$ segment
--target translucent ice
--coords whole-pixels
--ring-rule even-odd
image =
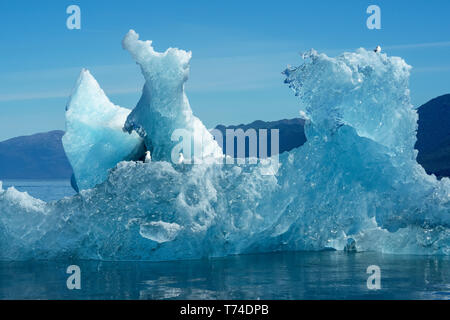
[[[410,67],[401,59],[361,49],[353,53],[344,53],[334,59],[311,51],[302,66],[285,70],[286,81],[300,98],[300,108],[306,116],[307,143],[300,147],[279,156],[281,166],[275,175],[264,175],[260,164],[224,165],[209,162],[195,165],[178,164],[165,160],[171,140],[170,133],[181,122],[185,128],[202,128],[189,111],[165,118],[160,114],[168,110],[153,103],[139,104],[129,118],[140,122],[132,125],[155,148],[157,144],[160,157],[149,162],[121,161],[109,173],[106,181],[73,197],[54,202],[46,203],[12,189],[0,191],[0,259],[59,258],[165,260],[222,256],[230,254],[287,250],[322,250],[328,248],[343,250],[351,244],[351,251],[372,250],[394,253],[450,254],[450,179],[437,180],[434,176],[428,176],[415,159],[417,153],[413,150],[417,116],[409,101],[408,80]],[[186,61],[186,56],[173,51],[162,69],[150,54],[138,59],[145,69],[158,70],[150,76],[153,86],[172,78]],[[163,118],[162,134],[156,139],[150,134],[156,125],[152,120]],[[129,33],[130,46],[141,46],[151,51],[149,42],[137,42],[135,33]],[[166,102],[179,101],[180,91],[167,90]]]
[[[129,51],[135,61],[141,68],[145,81],[142,96],[136,107],[128,117],[124,127],[129,132],[136,132],[145,139],[146,147],[150,150],[154,160],[172,161],[173,153],[178,156],[180,150],[174,150],[178,142],[178,136],[172,136],[176,129],[182,130],[192,138],[192,150],[182,150],[185,159],[190,159],[194,156],[201,159],[222,157],[222,150],[201,121],[193,115],[188,99],[184,91],[184,84],[188,78],[191,53],[175,48],[169,48],[163,53],[157,52],[153,49],[151,41],[141,41],[138,34],[131,29],[122,41],[123,48]]]
[[[73,169],[76,187],[81,190],[91,188],[106,180],[108,170],[112,168],[120,161],[139,158],[144,152],[143,140],[135,133],[129,134],[121,131],[130,110],[115,105],[111,103],[97,82],[88,70],[82,70],[71,98],[66,110],[66,132],[63,138],[64,149]]]
[[[156,242],[161,243],[174,240],[181,228],[178,224],[174,223],[168,223],[161,221],[157,221],[159,222],[154,222],[144,223],[140,225],[140,233],[142,237],[152,240]]]
[[[410,66],[399,58],[360,49],[355,53],[345,53],[336,58],[330,58],[323,54],[319,54],[313,50],[303,55],[307,62],[298,68],[285,69],[286,81],[301,99],[300,111],[307,114],[312,120],[316,134],[325,137],[331,134],[341,126],[345,125],[353,127],[359,136],[368,138],[388,148],[392,151],[410,158],[415,157],[414,144],[416,140],[417,120],[417,114],[410,103],[408,84]]]

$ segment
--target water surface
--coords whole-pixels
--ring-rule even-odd
[[[390,255],[374,253],[352,253],[326,251],[328,252],[298,252],[233,256],[223,258],[204,260],[168,262],[120,262],[72,261],[0,262],[0,299],[450,299],[450,257]],[[66,284],[67,277],[66,268],[73,263],[81,267],[81,290],[68,290]],[[381,290],[371,290],[367,289],[367,269],[368,265],[378,265],[381,270]]]

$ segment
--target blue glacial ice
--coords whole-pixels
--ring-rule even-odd
[[[312,51],[304,55],[303,65],[285,70],[286,82],[299,98],[299,109],[307,117],[306,129],[307,141],[303,146],[280,155],[278,171],[272,175],[263,174],[264,167],[260,163],[227,165],[214,162],[178,165],[170,161],[169,151],[173,144],[170,131],[182,127],[191,132],[202,132],[204,127],[193,115],[183,91],[183,84],[187,76],[190,54],[171,48],[164,53],[154,53],[150,42],[141,42],[133,31],[125,37],[124,44],[141,66],[146,82],[142,97],[136,108],[127,118],[125,128],[130,132],[138,132],[145,140],[147,148],[153,148],[152,162],[121,161],[110,170],[105,181],[70,198],[47,203],[11,188],[0,191],[0,259],[10,260],[27,259],[74,258],[120,260],[168,260],[222,256],[234,254],[288,250],[322,250],[328,248],[343,250],[349,242],[358,251],[376,251],[393,253],[436,254],[450,255],[450,178],[439,180],[427,174],[417,162],[414,148],[417,114],[410,102],[408,84],[410,67],[401,59],[361,49],[332,58]],[[207,155],[218,153],[214,144],[209,141]],[[178,90],[170,90],[173,83],[179,83]]]
[[[122,45],[131,55],[140,67],[145,80],[142,96],[136,107],[127,118],[124,129],[129,132],[137,132],[145,141],[147,149],[151,151],[153,160],[170,161],[182,151],[185,158],[193,161],[197,158],[205,161],[222,157],[222,150],[209,132],[200,120],[194,116],[187,97],[184,91],[184,83],[188,80],[189,62],[191,58],[191,53],[175,48],[169,48],[164,53],[156,52],[152,46],[152,42],[139,40],[139,35],[131,29],[123,40]],[[190,150],[175,147],[179,144],[178,135],[174,134],[175,129],[183,130],[185,135],[189,135],[192,140]]]
[[[109,169],[113,168],[119,161],[137,159],[145,152],[143,141],[136,133],[129,134],[121,131],[130,110],[115,105],[111,103],[97,82],[88,70],[82,70],[71,98],[66,108],[66,132],[62,139],[65,152],[70,162],[74,172],[72,183],[76,189],[82,190],[91,188],[106,180]]]

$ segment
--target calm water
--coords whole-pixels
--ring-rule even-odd
[[[450,257],[390,255],[374,253],[348,253],[327,251],[328,252],[303,252],[234,256],[218,259],[170,262],[110,262],[88,261],[54,261],[0,262],[0,299],[450,299]],[[19,191],[26,191],[33,196],[46,201],[58,199],[74,194],[68,181],[3,180],[4,188],[14,185]],[[66,268],[74,264],[81,268],[81,290],[68,290],[66,284],[67,277]],[[371,265],[378,265],[381,270],[381,290],[371,290],[367,288],[367,268]]]
[[[341,252],[329,252],[303,252],[234,256],[225,258],[206,260],[170,262],[109,262],[81,261],[51,262],[47,261],[33,262],[0,262],[0,299],[7,299],[450,299],[450,260],[445,257],[404,256],[369,253],[348,254]],[[68,290],[66,286],[66,267],[72,264],[78,265],[81,270],[81,290]],[[368,290],[366,268],[374,263],[381,268],[381,290]]]

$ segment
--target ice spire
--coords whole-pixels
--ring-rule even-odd
[[[145,79],[145,83],[140,101],[127,119],[123,130],[130,132],[136,131],[145,141],[147,149],[151,150],[153,159],[171,161],[171,152],[179,142],[177,137],[171,137],[176,129],[182,129],[186,136],[190,136],[193,141],[192,150],[183,150],[184,155],[190,160],[195,149],[195,157],[209,158],[222,157],[222,151],[212,136],[200,120],[194,116],[187,97],[184,91],[184,84],[188,78],[191,53],[175,48],[169,48],[164,53],[156,52],[152,46],[152,42],[139,40],[139,36],[134,30],[130,30],[123,40],[122,44],[141,68],[142,73]]]

